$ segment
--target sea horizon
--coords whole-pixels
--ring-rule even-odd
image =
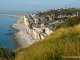
[[[0,14],[28,14],[40,12],[42,11],[0,11]]]

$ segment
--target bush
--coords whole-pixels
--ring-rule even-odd
[[[1,48],[0,49],[0,60],[14,60],[15,55],[13,54],[15,53],[11,52],[13,51],[7,48],[3,48],[5,47]]]
[[[67,27],[71,27],[80,23],[80,17],[71,17],[73,18],[69,18],[67,19],[56,27],[56,29],[60,28],[61,27],[66,28]]]

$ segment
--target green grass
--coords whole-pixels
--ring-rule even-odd
[[[80,27],[80,23],[79,25],[72,27],[65,28],[61,28],[55,31],[52,31],[54,32],[45,38],[45,39],[38,42],[34,44],[33,45],[26,48],[16,50],[15,53],[16,55],[15,60],[79,60],[79,58],[75,59],[77,58],[72,59],[74,58],[70,59],[72,58],[67,58],[65,59],[61,57],[64,56],[80,56],[80,29],[79,31]]]

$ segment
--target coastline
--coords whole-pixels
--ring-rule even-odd
[[[32,38],[31,34],[29,34],[26,30],[26,29],[25,25],[20,23],[21,19],[19,19],[16,23],[11,25],[10,27],[18,31],[19,32],[17,32],[12,35],[13,37],[14,43],[16,46],[16,50],[18,48],[22,48],[27,47],[38,41],[38,40],[35,39],[34,41],[33,36]]]
[[[14,41],[12,35],[13,34],[16,32],[17,32],[17,31],[11,28],[11,25],[16,22],[14,21],[17,21],[19,19],[14,17],[9,17],[6,15],[7,16],[3,15],[0,15],[0,24],[1,32],[0,30],[1,35],[0,40],[0,47],[4,47],[3,46],[12,50],[15,50],[16,48],[15,43],[14,45]]]
[[[15,14],[0,14],[1,15],[9,16],[19,18],[23,15]]]
[[[18,37],[16,37],[20,34],[19,33],[20,30],[14,26],[16,23],[14,25],[13,23],[10,27],[18,32],[12,34],[12,35],[14,42],[15,45],[17,49],[18,48],[22,47],[22,43],[21,45],[20,42],[21,38],[20,41]]]
[[[15,26],[19,24],[17,23],[13,23],[15,24],[10,25],[11,28],[17,31],[17,32],[12,34],[12,35],[14,42],[15,46],[16,44],[16,48],[18,48],[23,47],[20,41],[21,39],[19,41],[19,37],[17,37],[19,34],[20,29],[17,27]]]
[[[10,25],[10,29],[11,28],[17,31],[17,32],[12,34],[13,40],[16,47],[16,49],[22,47],[23,47],[21,43],[20,42],[19,38],[16,36],[20,35],[18,34],[21,29],[20,29],[17,27],[15,26],[19,24],[19,20],[20,21],[22,16],[10,15],[11,14],[7,15],[7,14],[5,15],[10,16],[19,18],[14,24]],[[1,14],[4,15],[6,14]],[[18,38],[15,38],[16,37]]]

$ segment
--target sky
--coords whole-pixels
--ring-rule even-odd
[[[25,11],[29,12],[34,11],[45,11],[49,10],[54,9],[62,8],[67,5],[69,8],[71,3],[71,7],[75,7],[80,8],[80,0],[0,0],[0,11]]]

